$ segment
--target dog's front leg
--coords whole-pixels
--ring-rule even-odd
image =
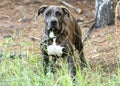
[[[55,73],[55,63],[57,59],[56,60],[56,56],[52,56],[52,62],[50,66],[50,68],[52,73]]]
[[[73,57],[71,55],[67,57],[68,66],[70,70],[70,75],[72,79],[73,83],[75,81],[76,69],[74,63]]]
[[[47,69],[49,61],[49,57],[47,55],[43,55],[43,65],[45,76],[47,73]]]
[[[47,69],[49,62],[49,57],[47,53],[46,48],[47,46],[41,43],[40,46],[42,54],[43,59],[42,63],[43,61],[43,66],[45,76],[47,73]]]

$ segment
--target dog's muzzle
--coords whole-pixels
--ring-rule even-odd
[[[57,25],[58,24],[56,20],[51,20],[50,22],[50,26],[49,30],[52,31],[58,30],[56,29],[58,28]]]

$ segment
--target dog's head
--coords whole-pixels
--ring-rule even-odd
[[[62,28],[62,24],[64,21],[64,16],[68,16],[69,17],[70,16],[69,12],[65,7],[61,6],[57,6],[51,5],[52,6],[44,5],[40,7],[36,16],[38,17],[40,14],[43,14],[44,18],[44,21],[46,25],[46,29],[49,31],[59,31],[59,33]]]

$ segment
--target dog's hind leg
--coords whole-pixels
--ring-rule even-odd
[[[81,38],[80,39],[79,35],[76,35],[75,43],[75,47],[78,51],[79,53],[79,57],[81,61],[81,68],[84,69],[82,68],[87,67],[87,63],[84,57],[83,48],[83,46]],[[77,32],[76,34],[78,34]]]
[[[85,57],[84,56],[83,49],[83,45],[81,44],[79,44],[79,50],[78,48],[79,53],[79,57],[81,61],[81,68],[84,69],[82,68],[87,67],[87,63]],[[81,41],[81,43],[82,43],[82,42]]]
[[[71,55],[67,57],[68,66],[70,70],[70,75],[72,79],[73,83],[75,81],[76,69],[74,63],[73,57]]]

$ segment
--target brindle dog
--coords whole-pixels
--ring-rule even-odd
[[[56,6],[52,5],[48,6],[49,5],[44,5],[39,8],[36,18],[41,14],[43,14],[44,17],[45,27],[43,34],[44,33],[41,43],[41,49],[43,57],[43,61],[44,71],[46,75],[47,73],[47,68],[49,61],[49,56],[52,56],[53,63],[55,63],[58,57],[65,58],[67,59],[68,64],[70,71],[70,73],[73,80],[76,74],[76,68],[74,62],[73,45],[74,45],[76,49],[77,49],[79,53],[79,57],[81,61],[81,66],[82,68],[86,66],[86,63],[83,52],[83,45],[81,39],[81,31],[75,19],[65,7],[61,6]],[[53,65],[52,66],[53,68]]]

